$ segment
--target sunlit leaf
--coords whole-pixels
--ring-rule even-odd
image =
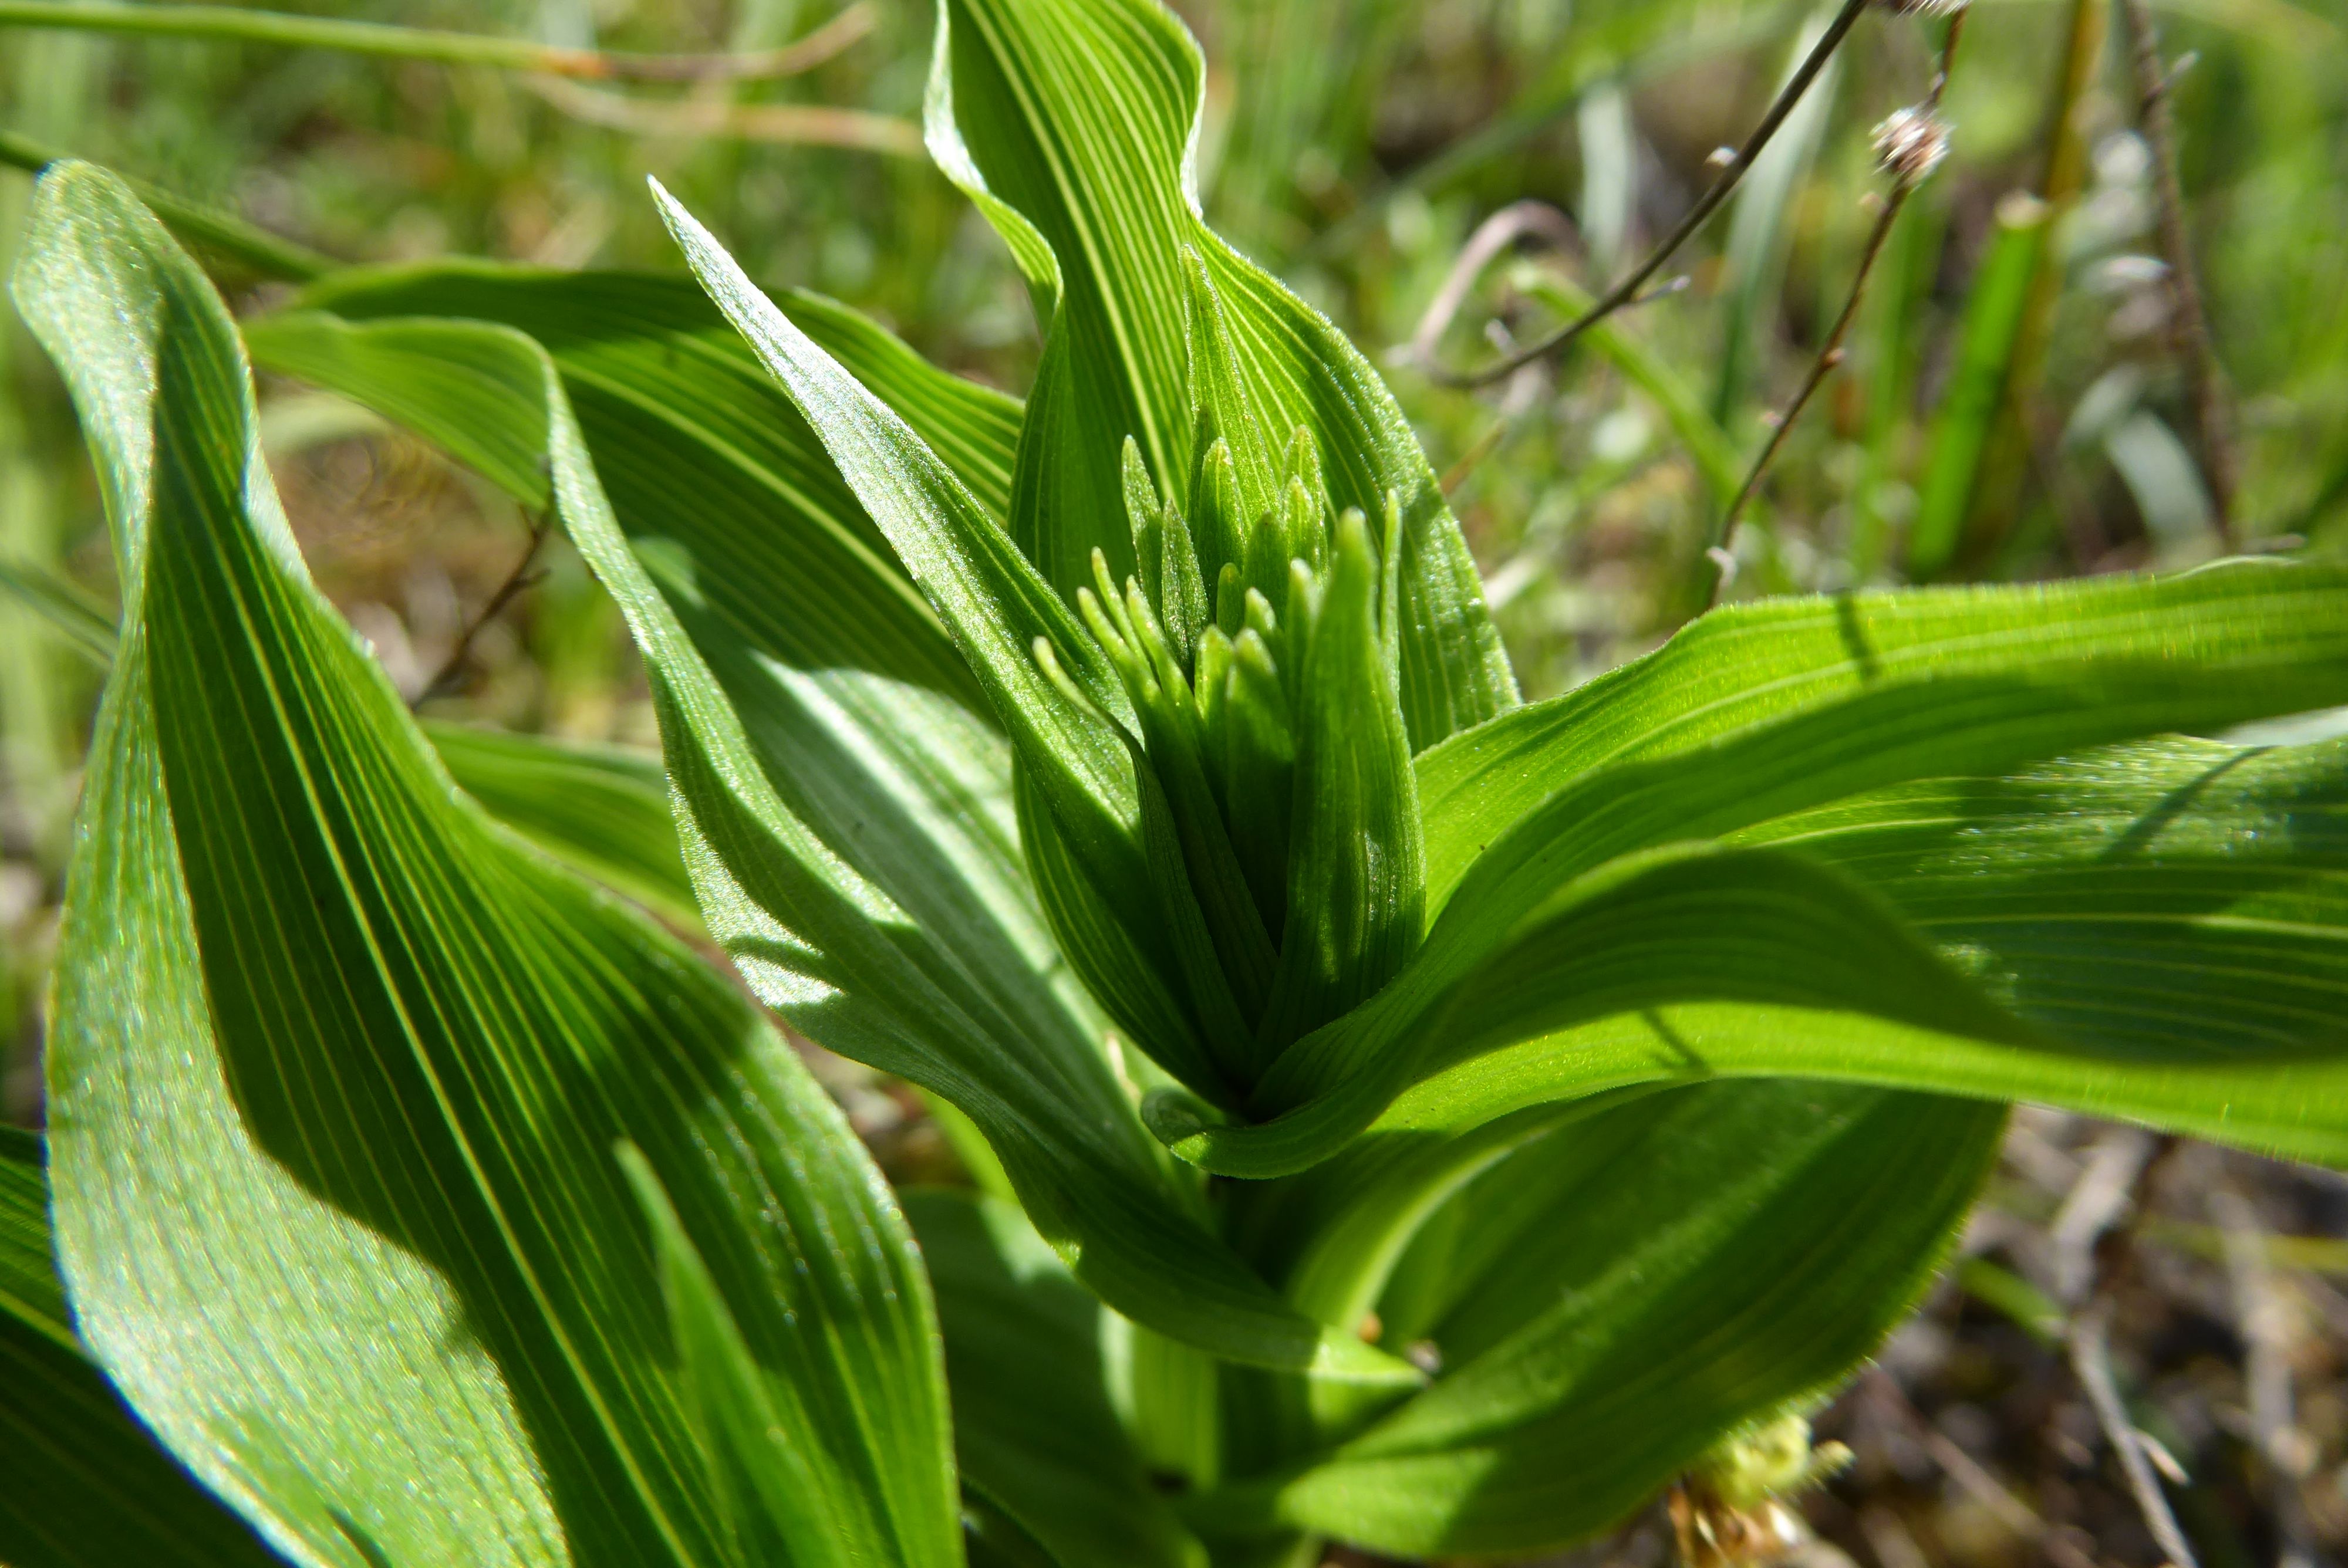
[[[0,1560],[15,1568],[109,1568],[130,1562],[176,1568],[257,1568],[282,1561],[160,1448],[80,1349],[53,1265],[39,1138],[18,1130],[0,1128]]]
[[[232,326],[196,269],[111,177],[66,165],[43,179],[15,296],[69,380],[103,478],[124,592],[123,639],[101,715],[68,889],[48,1064],[59,1253],[88,1342],[163,1442],[276,1541],[319,1562],[732,1563],[729,1529],[709,1481],[641,1210],[613,1153],[623,1137],[644,1151],[767,1375],[796,1389],[811,1419],[787,1437],[812,1471],[870,1502],[860,1549],[875,1561],[950,1562],[957,1546],[942,1394],[924,1286],[901,1220],[840,1116],[772,1031],[690,953],[490,825],[456,794],[384,676],[308,583],[257,454],[251,389]]]
[[[1517,692],[1463,539],[1400,408],[1365,360],[1331,323],[1216,236],[1200,218],[1194,168],[1205,70],[1196,41],[1156,0],[957,0],[940,8],[925,131],[938,165],[976,200],[1025,267],[1048,318],[1045,359],[1028,402],[1011,509],[1012,534],[1064,594],[1090,581],[1090,551],[1103,548],[1120,581],[1133,559],[1121,513],[1120,448],[1134,437],[1160,490],[1189,508],[1196,390],[1189,336],[1193,312],[1181,280],[1186,251],[1200,259],[1220,302],[1252,427],[1226,420],[1219,432],[1239,448],[1241,473],[1269,471],[1300,425],[1312,434],[1333,515],[1349,507],[1380,518],[1392,491],[1403,513],[1401,691],[1412,743],[1420,749],[1514,704]]]

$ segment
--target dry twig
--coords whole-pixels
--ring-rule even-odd
[[[2096,1560],[2030,1507],[1920,1411],[1890,1372],[1878,1368],[1870,1376],[1879,1402],[1906,1426],[1937,1465],[1959,1487],[2018,1538],[2037,1543],[2056,1568],[2101,1568]]]
[[[1522,200],[1497,210],[1477,227],[1420,318],[1403,355],[1439,376],[1437,351],[1442,338],[1486,268],[1511,244],[1527,235],[1538,237],[1551,249],[1568,249],[1577,244],[1578,235],[1571,220],[1558,208],[1539,200]]]
[[[2273,1513],[2281,1543],[2277,1568],[2311,1568],[2319,1560],[2312,1526],[2297,1484],[2306,1469],[2305,1439],[2294,1423],[2290,1319],[2272,1276],[2264,1231],[2249,1202],[2240,1193],[2222,1188],[2211,1194],[2210,1210],[2224,1232],[2226,1260],[2240,1332],[2245,1348],[2245,1383],[2255,1442],[2269,1471]]]
[[[2097,1241],[2122,1218],[2134,1198],[2135,1191],[2160,1147],[2153,1137],[2134,1127],[2112,1127],[2098,1138],[2084,1170],[2065,1198],[2048,1228],[2052,1255],[2050,1284],[2056,1299],[2069,1309],[2076,1309],[2096,1286]]]

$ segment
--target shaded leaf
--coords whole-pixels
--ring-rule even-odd
[[[442,723],[426,723],[425,734],[457,784],[491,815],[570,866],[633,898],[686,931],[697,930],[700,919],[677,841],[664,776],[657,754]]]
[[[1554,1546],[1615,1524],[1735,1422],[1829,1388],[1906,1313],[1963,1216],[1996,1151],[2003,1113],[1996,1108],[1834,1085],[1722,1083],[1657,1095],[1532,1143],[1478,1178],[1422,1236],[1383,1302],[1395,1340],[1426,1339],[1446,1366],[1439,1380],[1326,1457],[1205,1501],[1201,1517],[1315,1530],[1399,1555],[1524,1553]]]
[[[2348,983],[2348,743],[2259,748],[2174,739],[2114,747],[1999,776],[1925,781],[1772,822],[1742,836],[1798,847],[1879,889],[1928,938],[1973,968],[2021,1016],[2110,1059],[2142,1062],[2175,1083],[2174,1122],[2224,1142],[2271,1143],[2335,1163],[2348,1155],[2330,1119],[2348,1091],[2348,1028],[2339,1000]],[[2267,1061],[2261,1093],[2240,1094],[2230,1065],[2243,1059]],[[2085,1102],[2125,1108],[2121,1094],[2089,1092]]]
[[[1077,1283],[1014,1205],[954,1191],[910,1192],[904,1199],[938,1296],[963,1480],[1045,1545],[1063,1568],[1199,1568],[1204,1556],[1148,1478],[1117,1417],[1107,1382],[1102,1307]]]

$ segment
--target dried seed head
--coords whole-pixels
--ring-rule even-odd
[[[1879,8],[1896,15],[1937,17],[1951,15],[1965,8],[1970,0],[1875,0]]]
[[[1874,145],[1881,169],[1901,187],[1910,189],[1921,183],[1937,168],[1948,153],[1949,128],[1928,109],[1906,107],[1894,112],[1874,129]]]

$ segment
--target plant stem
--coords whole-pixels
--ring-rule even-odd
[[[746,53],[653,55],[557,47],[524,39],[285,14],[221,5],[149,5],[113,0],[0,0],[0,26],[37,27],[270,44],[587,79],[684,83],[715,79],[763,79],[799,73],[836,56],[870,31],[876,19],[869,3],[852,5],[808,35],[783,47]]]
[[[1621,280],[1579,318],[1493,364],[1465,373],[1429,364],[1428,373],[1440,383],[1460,388],[1486,385],[1567,344],[1612,313],[1633,302],[1644,285],[1725,202],[1797,105],[1870,0],[1847,1],[1729,164],[1678,224],[1636,269]]]
[[[1707,543],[1710,548],[1723,548],[1794,425],[1820,384],[1843,361],[1843,341],[1862,301],[1868,279],[1912,187],[1901,181],[1884,202],[1869,238],[1846,302],[1803,383],[1783,414]]]
[[[1697,569],[1719,567],[1708,596],[1715,602],[1727,584],[1730,570],[1717,552],[1725,551],[1738,520],[1805,408],[1828,376],[1844,361],[1843,343],[1863,301],[1867,283],[1903,207],[1921,179],[1897,174],[1865,246],[1847,299],[1803,383],[1781,416],[1729,507],[1725,510]],[[1938,112],[1969,11],[1960,9],[1952,16],[1939,53],[1935,77],[1920,111],[1928,118]]]
[[[130,179],[133,190],[150,210],[181,238],[236,261],[262,278],[295,282],[311,281],[341,265],[332,257],[271,234],[232,215],[180,200],[145,182]],[[71,155],[0,129],[0,164],[36,173]]]
[[[2228,405],[2196,273],[2178,173],[2170,103],[2170,80],[2148,0],[2123,0],[2137,88],[2139,125],[2151,151],[2159,231],[2172,304],[2171,339],[2188,379],[2219,536],[2229,546],[2234,541],[2233,503],[2239,476]]]
[[[549,532],[548,521],[542,514],[533,521],[526,548],[512,569],[478,614],[463,629],[448,656],[410,704],[411,711],[440,696],[453,694],[462,682],[474,644],[481,631],[517,597],[544,575],[530,570]]]
[[[1952,498],[1957,515],[1948,523],[1944,548],[1936,559],[1915,555],[1916,532],[1910,534],[1910,576],[1920,579],[1947,569],[1959,559],[1978,560],[1992,557],[2021,508],[2031,440],[2028,414],[2042,382],[2054,314],[2064,289],[2064,272],[2053,245],[2041,241],[2006,348],[1993,406],[1982,416],[1993,424],[1962,478],[1963,493]],[[2036,193],[2045,210],[2042,236],[2078,200],[2089,178],[2088,109],[2106,42],[2111,0],[2072,0],[2065,45],[2044,134],[2045,156]]]

